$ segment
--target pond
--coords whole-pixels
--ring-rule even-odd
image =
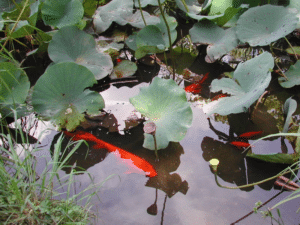
[[[91,202],[94,206],[92,209],[98,217],[97,224],[175,224],[231,224],[251,212],[257,201],[265,202],[280,192],[280,188],[274,189],[274,180],[251,188],[232,190],[218,187],[208,161],[213,158],[218,158],[220,162],[218,173],[218,179],[221,184],[227,186],[235,186],[253,183],[275,175],[286,167],[282,165],[268,163],[246,158],[242,150],[219,139],[216,130],[228,135],[230,130],[229,125],[210,119],[210,124],[199,103],[193,102],[191,106],[193,113],[193,122],[184,139],[179,143],[171,143],[166,150],[159,150],[159,162],[155,161],[155,153],[142,147],[144,138],[142,124],[137,126],[122,134],[115,132],[109,133],[107,128],[95,128],[88,131],[100,139],[133,153],[145,159],[153,165],[157,171],[158,176],[150,178],[131,170],[119,158],[103,149],[89,149],[83,144],[76,152],[68,164],[71,166],[75,165],[86,169],[94,178],[93,183],[100,183],[113,174],[111,178],[105,182],[98,193],[100,200],[95,196]],[[126,126],[120,121],[125,120],[133,109],[127,99],[137,94],[140,87],[149,85],[146,83],[142,83],[131,88],[125,87],[117,88],[113,86],[100,94],[107,100],[106,109],[117,117],[120,127]],[[299,200],[294,200],[282,205],[279,209],[285,224],[297,224],[300,218],[295,212],[299,206]],[[256,153],[280,152],[281,143],[280,138],[271,140],[257,142],[252,149]],[[51,155],[47,149],[52,148],[60,133],[52,130],[43,140],[41,144],[44,150],[38,154]],[[263,219],[259,212],[244,219],[238,224],[270,224],[270,218]],[[74,178],[81,184],[76,186],[75,192],[82,190],[90,184],[91,180],[85,173]],[[285,191],[263,208],[271,207],[291,193]],[[289,153],[293,151],[291,145],[286,141]],[[61,177],[71,171],[61,171]],[[38,168],[43,169],[43,162],[41,161]],[[65,145],[68,139],[64,141]]]

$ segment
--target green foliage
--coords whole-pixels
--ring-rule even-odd
[[[262,46],[267,45],[285,36],[290,33],[295,29],[297,24],[299,20],[294,12],[288,8],[280,6],[265,5],[263,6],[259,6],[249,9],[244,13],[240,17],[237,23],[236,31],[239,39],[243,42],[248,42],[252,46]]]
[[[89,115],[93,115],[98,114],[100,110],[104,108],[104,101],[101,95],[96,92],[91,91],[85,88],[92,86],[96,81],[92,73],[86,67],[70,62],[66,62],[62,63],[56,64],[48,68],[44,74],[38,80],[34,88],[32,99],[32,103],[35,111],[41,115],[44,120],[52,120],[61,128],[65,128],[70,131],[74,130],[80,123],[85,120],[83,114],[84,112]]]
[[[296,85],[300,85],[300,78],[299,74],[300,68],[300,60],[298,60],[294,65],[290,66],[289,70],[285,73],[285,77],[286,76],[288,80],[284,79],[286,78],[280,77],[278,79],[279,83],[282,87],[286,88],[290,88]]]
[[[77,0],[64,0],[56,1],[50,0],[46,0],[43,4],[41,12],[42,12],[42,17],[45,24],[48,25],[56,27],[61,28],[65,26],[74,25],[80,22],[83,16],[84,12],[84,10],[81,1]]]
[[[121,0],[113,0],[104,6],[99,7],[94,17],[94,24],[97,33],[101,33],[108,29],[113,21],[120,25],[124,25],[129,24],[135,27],[142,28],[145,26],[140,11],[138,10],[133,14],[133,1]],[[151,25],[159,23],[158,17],[152,16],[143,10],[143,14],[146,21],[147,25]]]
[[[181,141],[185,135],[192,122],[192,111],[186,99],[185,91],[178,86],[173,80],[166,80],[156,77],[155,77],[149,87],[144,87],[140,89],[140,92],[137,96],[130,98],[130,102],[141,114],[145,115],[148,119],[145,123],[154,122],[156,126],[156,135],[157,149],[163,149],[167,147],[170,141],[177,142]],[[153,135],[144,133],[145,138],[143,146],[151,150],[155,150]]]
[[[101,79],[106,76],[111,72],[113,68],[113,64],[110,56],[101,52],[97,51],[96,47],[96,43],[94,39],[91,35],[87,34],[83,31],[74,26],[69,26],[61,29],[54,35],[50,43],[48,48],[49,56],[55,63],[64,62],[74,62],[87,68],[92,72],[97,80]]]
[[[212,102],[204,106],[204,112],[209,115],[213,113],[217,113],[221,115],[227,115],[232,113],[236,113],[245,112],[261,95],[269,84],[271,80],[271,75],[270,71],[274,66],[274,60],[271,54],[265,51],[264,53],[244,63],[239,64],[235,71],[234,70],[233,79],[228,78],[216,79],[212,81],[211,87],[211,91],[214,92],[222,91],[223,93],[227,93],[231,95],[231,97],[222,98],[217,101]]]
[[[135,63],[128,60],[124,60],[118,64],[114,69],[111,75],[110,74],[111,79],[115,79],[127,77],[131,76],[136,72],[137,68],[136,64]]]

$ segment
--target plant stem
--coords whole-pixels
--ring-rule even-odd
[[[297,54],[296,53],[293,47],[286,37],[284,37],[286,41],[291,48],[294,54],[296,59],[298,60]]]
[[[167,29],[169,42],[169,46],[171,58],[173,70],[173,80],[175,80],[175,66],[173,58],[173,54],[172,43],[170,29],[166,19],[162,8],[161,2],[162,1],[158,0],[159,8],[164,21]]]
[[[139,5],[139,9],[144,23],[145,25],[146,27],[147,25],[142,11],[140,0],[138,0]]]
[[[217,179],[217,171],[214,172],[215,178],[215,180],[218,186],[222,188],[231,189],[237,189],[250,187],[261,184],[268,181],[272,180],[280,176],[290,173],[292,171],[287,171],[287,172],[280,173],[274,176],[261,181],[250,184],[238,186],[234,187],[224,186],[219,183]],[[291,170],[294,171],[300,169],[298,168],[296,168],[294,169]]]
[[[155,134],[153,134],[154,142],[155,147],[155,151],[156,161],[158,161],[159,160],[158,155],[157,148],[157,144]]]

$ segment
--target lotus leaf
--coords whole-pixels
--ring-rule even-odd
[[[188,10],[188,12],[186,9],[183,3],[182,4],[182,0],[176,0],[176,3],[179,8],[186,13],[187,13],[188,16],[194,19],[199,21],[204,19],[211,20],[218,18],[223,16],[224,14],[210,16],[203,15],[199,15],[201,12],[203,10],[208,7],[208,6],[210,3],[209,1],[206,5],[204,2],[204,7],[202,8],[198,2],[197,0],[185,0]]]
[[[218,26],[212,22],[208,21],[201,21],[197,23],[196,23],[190,31],[191,38],[194,44],[195,43],[209,44],[208,48],[207,49],[207,54],[209,58],[213,61],[214,61],[233,49],[237,46],[238,42],[235,32],[235,28],[231,28],[226,30],[226,31]]]
[[[23,0],[15,0],[15,3],[13,2],[14,1],[8,0],[1,0],[0,3],[0,13],[3,12],[8,12],[14,9],[15,8],[15,4],[16,2],[17,4],[21,2]]]
[[[61,29],[54,35],[50,43],[48,48],[49,56],[55,63],[64,62],[74,62],[78,64],[82,65],[88,68],[94,75],[97,80],[101,79],[111,73],[113,68],[113,64],[111,59],[109,55],[102,53],[97,51],[96,47],[96,43],[92,36],[80,30],[74,26],[69,26]]]
[[[80,22],[83,17],[84,11],[82,4],[79,0],[61,0],[57,1],[49,0],[45,0],[45,2],[44,2],[41,10],[42,14],[42,18],[43,20],[46,25],[54,26],[60,28],[70,25],[74,25]]]
[[[13,116],[10,109],[17,109],[17,113],[21,109],[21,114],[18,113],[18,116],[22,116],[24,113],[24,109],[26,112],[26,108],[20,108],[20,104],[24,103],[26,99],[30,87],[30,83],[27,76],[23,70],[17,67],[13,63],[7,62],[0,62],[0,84],[1,82],[0,89],[0,102],[1,106],[0,109],[1,113],[5,116]]]
[[[288,80],[282,77],[278,78],[279,83],[282,87],[286,88],[290,88],[296,85],[300,85],[300,60],[298,60],[294,65],[290,66],[289,70],[288,70],[285,74],[288,79]]]
[[[138,60],[143,57],[149,53],[160,53],[165,51],[165,49],[169,47],[169,42],[167,29],[162,17],[160,17],[161,22],[156,25],[150,25],[145,27],[137,33],[128,37],[126,41],[127,46],[131,48],[131,49],[135,51],[135,56]],[[177,22],[174,17],[165,16],[170,29],[172,44],[176,40],[177,36],[176,25],[177,27]]]
[[[177,142],[181,141],[185,135],[192,122],[192,111],[187,101],[185,91],[181,88],[171,79],[167,80],[155,77],[149,87],[144,87],[140,88],[140,92],[137,96],[130,98],[130,101],[139,112],[149,119],[144,123],[154,122],[156,126],[156,134],[155,134],[157,145],[157,149],[163,149],[167,147],[170,141]],[[144,133],[145,138],[143,146],[151,150],[155,150],[153,135]]]
[[[145,25],[142,19],[141,13],[139,10],[133,13],[133,1],[123,0],[113,0],[105,5],[98,8],[94,17],[94,25],[96,29],[96,32],[101,33],[108,29],[112,22],[115,22],[122,26],[128,24],[128,23],[134,27],[143,28]],[[160,20],[156,17],[151,15],[143,10],[143,14],[146,21],[147,25],[157,24]]]
[[[209,115],[213,113],[217,113],[221,115],[227,115],[233,113],[238,113],[246,111],[261,95],[270,83],[271,78],[271,74],[270,69],[274,68],[274,60],[271,54],[267,52],[265,52],[260,55],[252,59],[238,65],[233,75],[233,79],[228,78],[216,79],[212,81],[211,87],[211,91],[214,92],[222,91],[223,93],[227,93],[231,95],[231,97],[225,97],[218,100],[205,105],[203,109],[205,113]]]
[[[251,8],[241,15],[237,23],[236,31],[239,39],[244,42],[248,42],[252,46],[261,46],[268,45],[272,42],[284,37],[293,31],[296,27],[299,20],[297,17],[295,12],[289,8],[286,8],[282,6],[265,5]]]
[[[285,115],[286,119],[285,118],[285,123],[282,131],[283,133],[287,133],[288,131],[289,126],[292,116],[292,114],[296,111],[297,107],[297,102],[293,99],[291,98],[293,97],[291,97],[287,99],[283,107],[283,111]]]
[[[131,76],[136,72],[137,68],[136,64],[135,63],[128,60],[124,60],[118,64],[114,69],[112,74],[110,75],[111,79],[115,79],[120,78]]]
[[[159,5],[157,0],[140,0],[141,8],[142,7],[146,7],[148,5],[158,6]],[[138,8],[139,8],[139,2],[138,2],[139,0],[134,0],[135,4],[135,7]],[[161,4],[165,2],[165,0],[161,0],[161,2],[160,0]]]
[[[74,130],[84,119],[83,113],[90,115],[94,115],[99,114],[99,110],[104,109],[104,101],[101,95],[96,92],[85,89],[96,83],[96,80],[92,72],[91,72],[85,67],[72,62],[63,62],[50,66],[39,79],[34,87],[32,101],[33,106],[36,112],[41,115],[44,119],[53,121],[62,128],[65,128],[70,131]]]

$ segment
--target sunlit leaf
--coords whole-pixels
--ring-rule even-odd
[[[127,77],[131,76],[136,72],[137,68],[136,64],[135,63],[128,60],[124,60],[118,64],[114,69],[111,75],[110,74],[111,79],[115,79]]]
[[[185,91],[181,88],[171,79],[167,80],[155,77],[149,87],[142,87],[139,94],[137,96],[130,98],[130,101],[139,112],[147,117],[149,119],[144,123],[154,122],[156,126],[156,140],[158,149],[163,149],[167,147],[170,141],[177,142],[181,141],[185,135],[192,122],[192,111],[187,101]],[[145,138],[143,146],[144,147],[155,151],[153,135],[144,133]]]
[[[295,29],[297,24],[299,20],[297,17],[295,12],[289,8],[286,8],[282,6],[266,5],[251,8],[241,15],[237,23],[236,31],[239,39],[244,42],[248,42],[252,46],[261,46],[268,45],[273,42],[279,39],[284,37],[290,33]]]

